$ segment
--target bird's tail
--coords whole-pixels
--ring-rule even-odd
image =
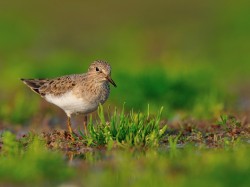
[[[31,90],[40,95],[39,88],[44,85],[47,81],[46,79],[25,79],[21,78],[20,80],[30,88]]]

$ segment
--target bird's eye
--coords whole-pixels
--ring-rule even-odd
[[[99,70],[99,68],[97,66],[96,69],[97,73]]]

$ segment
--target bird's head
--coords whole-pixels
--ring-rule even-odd
[[[111,75],[111,66],[106,62],[101,60],[97,60],[93,62],[90,66],[88,70],[88,73],[94,76],[97,81],[103,82],[107,81],[109,82],[116,87],[117,87],[114,81],[112,80]]]

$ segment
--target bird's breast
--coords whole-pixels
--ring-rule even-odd
[[[62,109],[66,112],[66,114],[70,116],[72,114],[80,113],[85,114],[90,113],[96,110],[98,106],[98,103],[96,102],[92,102],[84,97],[79,97],[76,95],[71,91],[58,96],[56,96],[51,94],[47,94],[45,97],[45,99],[49,102],[54,104]]]
[[[91,84],[87,84],[83,86],[83,87],[79,89],[79,88],[74,89],[74,92],[78,97],[85,98],[85,100],[87,100],[92,103],[97,103],[98,106],[100,102],[102,104],[107,100],[109,96],[110,90],[109,84],[105,82],[99,83],[94,82]]]

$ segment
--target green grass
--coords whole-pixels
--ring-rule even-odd
[[[49,185],[55,185],[69,179],[73,176],[74,172],[71,167],[70,169],[64,161],[63,155],[55,151],[53,152],[47,149],[45,142],[37,136],[30,137],[29,141],[24,144],[16,139],[15,135],[7,131],[2,134],[2,138],[3,146],[0,153],[0,178],[1,184],[11,184],[15,185],[20,184],[25,184],[42,185],[40,184]]]
[[[249,182],[250,166],[248,160],[249,150],[249,146],[238,146],[237,148],[226,151],[224,150],[213,150],[199,149],[192,147],[187,147],[183,149],[177,149],[175,154],[172,154],[173,149],[160,151],[150,150],[144,153],[137,153],[122,152],[124,151],[107,153],[109,160],[97,160],[88,165],[87,163],[86,173],[82,175],[81,184],[93,187],[100,186],[133,186],[137,187],[150,186],[174,186],[178,187],[187,186],[228,186],[248,186]]]
[[[108,120],[106,120],[102,106],[100,105],[98,109],[98,114],[100,121],[95,127],[91,117],[88,127],[89,134],[83,133],[81,132],[82,136],[86,141],[88,145],[94,145],[98,146],[102,145],[106,145],[111,148],[114,146],[129,147],[157,147],[166,130],[167,126],[160,127],[161,114],[163,109],[162,107],[158,114],[154,117],[150,116],[149,109],[149,105],[147,114],[138,113],[134,113],[133,110],[127,115],[124,112],[124,107],[121,112],[122,113],[118,113],[117,108],[112,115],[108,114]]]
[[[137,149],[113,149],[102,151],[97,150],[83,153],[76,155],[72,165],[66,164],[60,151],[52,150],[48,150],[44,141],[40,136],[34,135],[18,140],[16,139],[15,135],[5,131],[1,138],[3,145],[0,154],[0,185],[14,185],[23,186],[32,184],[38,186],[53,186],[61,184],[70,184],[94,187],[101,186],[105,187],[120,186],[132,186],[136,187],[149,186],[174,186],[178,187],[189,186],[242,186],[248,186],[249,182],[250,166],[249,161],[249,144],[245,144],[239,141],[226,149],[208,149],[201,145],[197,147],[187,143],[182,149],[176,146],[179,136],[175,138],[171,136],[168,138],[169,142],[169,147],[165,144],[158,149],[158,146],[143,150]]]
[[[248,161],[249,153],[249,145],[245,142],[249,136],[247,123],[240,121],[238,118],[223,114],[215,124],[211,126],[209,132],[205,129],[198,129],[199,125],[183,126],[176,133],[172,133],[170,127],[163,125],[161,117],[162,109],[155,115],[150,114],[149,109],[147,113],[134,113],[132,109],[129,113],[125,113],[123,108],[119,113],[116,109],[113,113],[105,114],[101,105],[98,110],[98,118],[94,123],[92,118],[88,125],[88,134],[84,136],[83,132],[72,141],[65,136],[65,132],[47,133],[47,135],[30,133],[21,138],[17,139],[15,135],[7,131],[1,135],[0,144],[0,185],[24,185],[51,186],[67,184],[72,184],[84,186],[134,186],[138,187],[145,186],[208,186],[212,185],[219,186],[245,186],[249,183],[250,165]],[[210,146],[211,137],[214,145]]]

